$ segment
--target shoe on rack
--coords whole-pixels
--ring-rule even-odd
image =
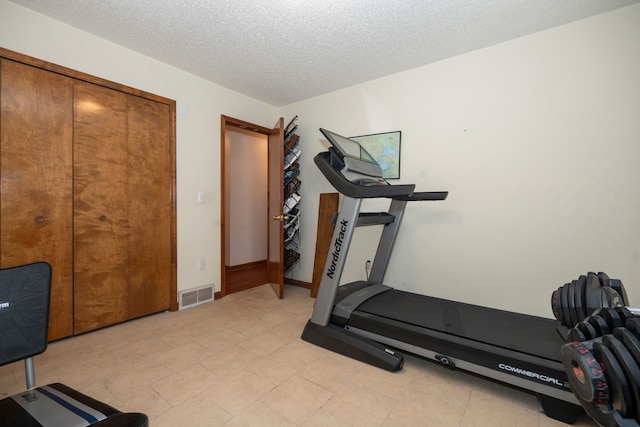
[[[299,169],[300,168],[296,167],[289,170],[284,173],[284,187],[286,188],[292,180],[296,178],[300,173]],[[294,164],[297,165],[297,163]]]
[[[294,208],[290,210],[287,214],[287,218],[284,223],[284,227],[282,227],[286,230],[287,229],[297,222],[300,216],[300,212],[298,208],[294,206]]]
[[[297,124],[295,124],[292,128],[288,129],[285,129],[284,136],[285,143],[291,136],[292,136],[297,129]]]
[[[284,264],[284,270],[286,271],[292,267],[299,259],[300,258],[300,254],[296,251],[292,249],[287,249],[286,251],[285,249]]]
[[[284,244],[286,245],[286,244],[290,243],[293,239],[297,237],[299,229],[299,222],[296,221],[295,225],[285,230]]]
[[[297,178],[294,178],[293,180],[288,183],[285,187],[284,196],[285,199],[289,197],[291,194],[296,193],[299,189],[301,185],[301,181]]]
[[[299,202],[301,198],[301,196],[296,193],[293,193],[284,203],[283,212],[284,214],[288,214]]]
[[[284,163],[284,168],[285,170],[289,168],[297,161],[301,154],[301,150],[299,148],[295,147],[285,156]]]
[[[299,140],[299,136],[297,134],[293,134],[288,137],[289,138],[285,140],[284,145],[284,149],[285,153],[287,153],[294,148],[297,144]]]

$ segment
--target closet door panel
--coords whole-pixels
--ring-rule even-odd
[[[127,110],[127,95],[120,92],[84,82],[76,82],[74,100],[74,279],[74,333],[79,333],[127,320],[128,246],[127,168],[128,164],[126,120]]]
[[[172,276],[171,247],[172,165],[171,142],[170,138],[172,121],[168,105],[130,95],[128,99],[128,150],[129,242],[129,261],[128,316],[132,318],[147,314],[169,309]]]
[[[72,163],[73,81],[68,77],[12,61],[2,59],[0,65],[0,267],[7,267],[44,260],[52,265],[52,284],[49,339],[53,340],[71,335],[73,330],[72,193]]]

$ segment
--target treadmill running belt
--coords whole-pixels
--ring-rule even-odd
[[[550,319],[494,309],[410,293],[392,289],[376,296],[359,305],[356,311],[383,317],[481,342],[499,347],[560,362],[560,350],[563,342],[556,330],[554,321]]]

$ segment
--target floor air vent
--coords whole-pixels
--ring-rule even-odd
[[[213,301],[214,295],[213,284],[200,287],[179,292],[179,310],[186,308],[191,307],[208,302]]]

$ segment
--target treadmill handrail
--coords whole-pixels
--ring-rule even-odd
[[[321,152],[314,157],[314,161],[323,174],[337,191],[346,196],[354,198],[387,198],[408,197],[412,195],[415,188],[415,184],[387,185],[375,185],[369,186],[359,185],[350,181],[346,178],[340,172],[330,165],[328,158],[331,154],[328,152]]]
[[[448,191],[441,191],[437,192],[415,192],[408,196],[395,197],[394,199],[405,201],[441,201],[446,199],[448,195]]]

